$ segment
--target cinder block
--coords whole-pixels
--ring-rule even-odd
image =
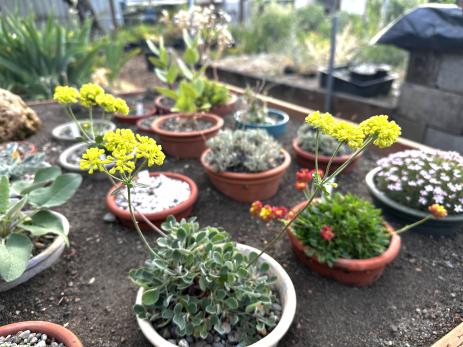
[[[458,135],[462,133],[463,129],[462,113],[463,107],[463,97],[457,94],[409,83],[403,83],[398,104],[398,114],[412,121],[417,121],[442,129],[451,134]]]
[[[405,80],[410,83],[422,85],[424,86],[435,87],[441,64],[442,59],[442,55],[437,53],[431,52],[421,52],[411,52],[409,58],[406,76]]]
[[[463,135],[455,135],[449,134],[442,130],[431,127],[427,127],[424,138],[424,144],[428,145],[432,147],[444,150],[451,150],[456,151],[463,154]]]
[[[391,119],[397,122],[402,129],[402,133],[401,136],[408,139],[418,142],[422,142],[423,141],[426,129],[426,124],[420,121],[410,120],[401,116],[397,115],[390,115]]]
[[[442,90],[453,92],[458,94],[463,95],[463,55],[449,55],[447,54],[442,56],[440,67],[437,79],[437,87]]]

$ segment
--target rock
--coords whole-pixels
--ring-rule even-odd
[[[42,340],[38,342],[35,346],[36,347],[46,347],[47,345],[46,346],[46,341],[44,340]]]
[[[239,333],[235,331],[231,331],[228,335],[227,339],[229,343],[238,343],[240,338],[240,334]]]
[[[276,303],[274,304],[272,304],[272,310],[279,312],[283,311],[282,310],[282,309],[281,305],[280,305]]]
[[[116,222],[116,217],[111,213],[109,212],[104,215],[103,220],[108,223],[112,223]]]
[[[164,328],[161,332],[161,336],[165,339],[167,340],[171,338],[171,334],[168,328]]]
[[[185,339],[181,339],[180,342],[179,340],[177,345],[180,347],[189,347],[189,344],[187,340]]]
[[[37,132],[41,126],[41,122],[36,113],[30,108],[26,104],[20,97],[4,89],[0,89],[0,143],[3,142],[19,140],[23,140]]]
[[[177,341],[174,339],[170,339],[167,341],[175,345],[177,344]]]
[[[30,330],[28,330],[21,332],[18,336],[20,337],[18,338],[24,339],[28,339],[31,333]]]
[[[226,346],[222,343],[220,342],[216,342],[211,346],[214,347],[224,347]]]

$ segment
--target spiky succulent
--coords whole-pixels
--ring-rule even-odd
[[[3,149],[0,152],[0,176],[6,176],[13,180],[24,176],[28,174],[34,174],[39,168],[43,167],[44,163],[45,153],[25,154],[20,152],[19,143],[13,142],[5,145]]]
[[[258,129],[236,130],[233,131],[226,129],[206,142],[210,150],[205,159],[213,169],[217,171],[254,172],[262,172],[276,167],[280,165],[282,161],[281,145],[270,135],[264,130]]]
[[[304,123],[298,130],[297,134],[298,142],[299,146],[305,151],[309,152],[314,153],[316,149],[316,130],[308,124]],[[331,156],[339,145],[339,143],[336,139],[331,136],[321,133],[320,132],[319,145],[319,154],[327,156]],[[337,152],[337,156],[347,155],[351,153],[351,151],[347,145],[342,145]]]
[[[135,283],[143,288],[142,305],[135,305],[134,309],[138,316],[148,320],[158,329],[171,324],[175,326],[177,334],[181,336],[187,335],[205,339],[212,329],[223,335],[230,333],[232,329],[240,333],[240,343],[247,345],[251,344],[264,336],[276,325],[278,318],[271,310],[271,305],[277,301],[273,289],[275,279],[268,275],[268,263],[262,263],[248,267],[249,262],[257,254],[244,255],[231,240],[229,234],[223,230],[213,227],[200,228],[199,224],[193,219],[177,222],[171,215],[162,227],[169,234],[157,240],[157,247],[149,260],[141,268],[131,271],[130,276]]]

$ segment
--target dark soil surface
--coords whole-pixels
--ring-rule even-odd
[[[191,116],[195,118],[191,119],[187,118],[171,118],[159,125],[164,130],[178,132],[185,132],[198,131],[205,130],[210,128],[215,125],[212,121],[201,119],[196,119],[196,116]]]
[[[319,276],[298,263],[285,237],[268,252],[286,268],[296,288],[298,303],[297,314],[291,328],[281,343],[280,347],[309,346],[428,346],[463,320],[463,235],[445,239],[436,239],[411,232],[403,235],[403,246],[398,259],[386,269],[384,275],[372,287],[361,289],[345,286]],[[23,320],[47,320],[66,325],[76,333],[87,347],[150,346],[137,326],[132,309],[137,289],[128,279],[128,270],[143,263],[146,254],[135,232],[117,224],[108,224],[103,221],[106,210],[104,198],[111,185],[106,180],[88,176],[74,198],[60,210],[71,222],[70,246],[56,265],[15,289],[0,294],[0,325]],[[202,225],[219,225],[229,231],[236,241],[260,248],[278,231],[278,225],[267,226],[252,219],[248,214],[249,205],[229,200],[213,188],[198,160],[176,160],[169,157],[162,170],[183,173],[193,178],[199,186],[199,199],[193,211]],[[53,127],[68,120],[60,106],[35,106],[44,124],[40,133],[31,140],[46,151],[51,161],[55,161],[63,147],[51,141],[51,131]],[[367,153],[353,172],[339,178],[340,189],[369,197],[363,180],[367,171],[375,166],[375,156]],[[291,206],[302,200],[302,196],[293,188],[296,166],[292,164],[277,195],[269,203]],[[295,135],[298,122],[292,120],[283,141],[285,148],[290,149],[291,140]],[[232,116],[228,116],[226,123],[230,127]],[[155,234],[148,234],[150,241],[154,240]]]

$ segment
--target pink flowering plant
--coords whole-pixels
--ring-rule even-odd
[[[400,152],[394,153],[385,158],[379,160],[378,164],[381,169],[376,176],[375,185],[391,199],[408,207],[427,212],[429,205],[436,204],[444,206],[450,215],[463,214],[463,157],[455,152],[435,151],[407,150]]]

